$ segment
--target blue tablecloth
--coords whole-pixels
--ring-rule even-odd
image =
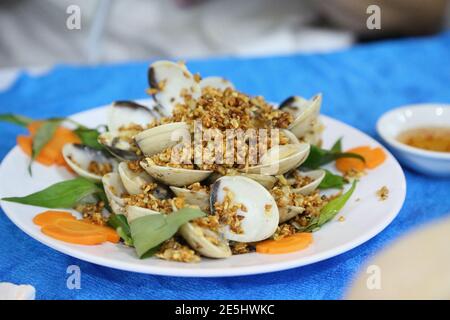
[[[376,237],[359,247],[337,257],[312,265],[287,271],[246,277],[206,279],[153,276],[119,271],[87,263],[59,253],[30,238],[11,223],[4,213],[0,212],[0,281],[33,284],[37,289],[37,299],[75,299],[206,299],[210,298],[223,299],[341,299],[357,269],[376,251],[411,228],[446,214],[450,209],[450,180],[428,178],[405,169],[408,186],[406,202],[399,215],[391,225]],[[230,58],[190,61],[187,66],[203,75],[221,75],[233,81],[240,90],[255,95],[263,95],[270,101],[279,101],[292,94],[310,96],[320,91],[324,94],[323,113],[332,116],[375,136],[375,122],[382,113],[393,107],[405,104],[425,102],[450,102],[450,32],[429,38],[405,40],[363,45],[342,52],[330,54],[296,55],[250,59]],[[37,77],[22,74],[12,87],[0,94],[0,112],[15,112],[37,117],[63,116],[121,99],[136,99],[145,97],[147,62],[92,66],[56,66],[50,73]],[[21,131],[16,127],[0,123],[0,159],[15,145],[15,136]],[[66,267],[73,264],[80,266],[82,273],[80,290],[69,290],[66,286]]]

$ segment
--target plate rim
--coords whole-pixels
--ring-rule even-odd
[[[94,256],[90,253],[73,250],[64,243],[45,237],[37,238],[20,223],[14,218],[14,214],[9,214],[4,207],[8,207],[8,202],[0,200],[0,204],[6,216],[10,219],[12,223],[26,234],[37,241],[59,252],[84,261],[98,265],[124,271],[163,276],[188,277],[207,278],[244,276],[262,274],[287,270],[305,266],[337,256],[349,251],[361,245],[380,233],[397,217],[405,201],[407,188],[405,175],[403,170],[395,157],[379,142],[370,136],[360,130],[332,117],[322,114],[319,116],[327,121],[334,122],[348,129],[356,130],[370,140],[370,142],[382,146],[383,150],[393,159],[393,163],[398,170],[401,176],[400,188],[402,192],[401,199],[397,199],[389,215],[362,235],[348,242],[338,246],[313,255],[313,256],[261,265],[243,266],[239,268],[225,268],[223,267],[205,270],[204,268],[193,269],[184,269],[182,273],[179,272],[180,268],[133,264],[126,261],[116,261],[103,257]],[[85,113],[91,112],[98,109],[104,109],[106,105],[88,109],[68,116],[71,118],[81,116]],[[18,150],[18,146],[14,146],[3,159],[0,165],[0,173],[3,168],[3,163],[7,158],[11,157],[16,150]]]

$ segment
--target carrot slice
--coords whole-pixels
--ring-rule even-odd
[[[77,220],[70,212],[62,211],[52,211],[48,210],[37,215],[33,219],[34,223],[42,227],[41,231],[45,234],[62,241],[72,243],[89,245],[94,244],[98,244],[107,241],[114,243],[119,243],[120,237],[114,229],[105,226],[101,226],[82,220]]]
[[[63,127],[58,127],[53,137],[49,141],[42,149],[39,154],[36,158],[36,161],[44,165],[48,166],[54,164],[65,166],[66,164],[62,155],[62,150],[63,146],[67,143],[79,143],[81,142],[78,136],[71,130],[67,128]],[[30,132],[30,136],[17,136],[17,143],[21,148],[27,155],[31,156],[32,152],[32,144],[33,138],[39,128],[42,124],[42,121],[35,121],[28,125],[28,129]]]
[[[40,213],[33,218],[33,221],[36,225],[43,226],[47,224],[51,224],[55,222],[57,220],[62,218],[76,220],[76,219],[70,212],[62,211],[49,211],[51,210]]]
[[[42,227],[42,232],[47,235],[53,238],[66,242],[75,244],[90,245],[95,245],[100,244],[106,241],[107,237],[105,233],[99,232],[90,232],[86,230],[81,231],[79,230],[74,230],[65,228],[57,224],[47,224]]]
[[[279,240],[268,240],[261,242],[256,245],[256,250],[258,253],[269,254],[279,254],[288,253],[301,250],[306,248],[313,242],[313,238],[311,233],[296,233],[296,234],[283,238]]]
[[[336,161],[336,168],[340,171],[344,173],[351,171],[349,170],[363,171],[365,168],[372,169],[382,164],[386,160],[386,155],[384,151],[379,147],[373,149],[368,146],[362,146],[353,148],[346,151],[346,152],[355,153],[360,155],[365,158],[365,162],[355,158],[341,158]]]
[[[367,168],[372,169],[382,164],[386,159],[386,155],[384,151],[379,147],[372,149],[371,153],[366,157],[366,166]]]
[[[16,140],[17,140],[17,143],[19,146],[24,152],[26,154],[31,157],[32,149],[32,138],[28,136],[19,135]],[[49,166],[53,164],[53,159],[49,158],[47,158],[44,154],[40,153],[36,158],[37,159],[35,160],[44,165]]]

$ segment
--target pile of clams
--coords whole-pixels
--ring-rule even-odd
[[[283,132],[289,140],[288,144],[272,146],[256,165],[238,169],[225,175],[208,170],[156,165],[150,158],[177,144],[183,137],[193,134],[187,122],[172,122],[149,126],[154,121],[170,115],[178,103],[183,103],[186,93],[196,100],[200,97],[203,89],[209,87],[219,89],[234,88],[232,83],[220,77],[208,77],[200,80],[190,73],[185,65],[168,61],[157,61],[150,66],[148,74],[149,85],[153,91],[154,105],[150,107],[129,101],[118,101],[109,106],[107,114],[107,131],[102,133],[98,139],[106,151],[100,151],[83,145],[71,144],[65,146],[63,151],[66,161],[77,174],[91,180],[102,182],[113,213],[125,215],[129,221],[143,216],[164,213],[141,207],[128,205],[124,199],[124,195],[137,195],[142,193],[146,185],[154,182],[158,186],[148,193],[151,198],[171,200],[177,197],[183,197],[186,204],[197,207],[214,216],[216,208],[215,204],[223,202],[228,193],[233,194],[233,201],[241,205],[246,210],[240,210],[242,233],[233,232],[227,224],[221,224],[218,231],[211,230],[192,221],[182,226],[178,232],[193,249],[203,256],[213,258],[225,258],[231,256],[229,241],[249,243],[271,238],[280,223],[284,222],[303,212],[305,208],[293,206],[279,208],[270,191],[281,177],[289,182],[293,172],[310,177],[310,183],[299,188],[288,186],[289,192],[307,195],[315,191],[326,174],[323,170],[304,172],[298,168],[309,156],[310,144],[320,144],[322,126],[318,118],[322,99],[320,94],[308,100],[297,96],[290,97],[280,104],[279,108],[291,114],[294,121]],[[139,170],[130,170],[129,161],[140,166]],[[198,182],[203,188],[198,190],[189,186]],[[173,211],[177,209],[173,201]]]

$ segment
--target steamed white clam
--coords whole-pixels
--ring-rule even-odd
[[[259,165],[254,166],[243,169],[246,173],[268,175],[281,175],[301,165],[305,161],[309,154],[310,149],[310,145],[305,143],[301,143],[297,144],[277,145],[269,149],[262,157]]]
[[[117,170],[119,174],[124,187],[129,194],[133,195],[142,193],[142,187],[147,184],[153,182],[153,178],[144,171],[139,172],[135,172],[129,169],[127,162],[121,162],[118,166],[118,170]]]
[[[293,96],[288,98],[280,104],[279,108],[284,111],[293,114],[294,120],[290,125],[288,129],[292,131],[297,138],[301,138],[314,129],[314,125],[317,123],[322,101],[322,96],[323,95],[319,94],[308,100],[298,96]]]
[[[199,84],[201,89],[203,89],[207,87],[216,88],[214,89],[224,90],[228,88],[234,89],[234,85],[228,80],[224,78],[216,76],[209,76],[211,77],[206,77],[201,80]]]
[[[183,141],[190,141],[189,126],[184,122],[175,122],[157,126],[143,131],[136,135],[134,139],[139,147],[146,156],[151,156],[161,152],[166,149],[175,145]]]
[[[117,101],[107,108],[107,123],[108,131],[101,134],[98,139],[101,144],[113,155],[122,160],[134,160],[137,158],[132,143],[133,138],[138,132],[134,126],[139,126],[144,128],[156,118],[155,114],[147,107],[131,101]]]
[[[300,171],[298,170],[294,173],[300,176],[307,177],[312,180],[311,181],[311,182],[301,187],[292,189],[292,192],[297,193],[304,195],[307,195],[311,193],[316,190],[322,181],[325,177],[326,173],[324,170],[318,169],[320,170],[304,171]]]
[[[118,173],[113,172],[107,174],[102,177],[102,181],[107,198],[110,206],[112,210],[115,214],[125,214],[125,202],[122,198],[122,194],[126,194],[126,190],[124,186]]]
[[[70,144],[65,144],[62,150],[62,154],[67,164],[79,175],[85,178],[98,182],[102,180],[102,175],[93,172],[91,168],[94,164],[97,168],[109,168],[112,172],[117,166],[117,161],[108,154],[99,150],[90,147],[86,145],[74,144],[68,143]]]
[[[193,249],[202,255],[206,257],[213,258],[225,258],[230,257],[232,253],[229,246],[227,241],[218,233],[207,228],[199,226],[194,222],[188,222],[182,226],[179,230],[180,235],[184,238]]]
[[[189,95],[195,99],[199,97],[201,93],[200,85],[184,64],[162,60],[151,64],[148,73],[148,80],[150,87],[157,91],[153,95],[154,99],[170,114],[176,105],[184,102],[184,95]]]
[[[238,204],[242,204],[246,210],[238,210],[238,214],[244,218],[239,222],[243,233],[236,233],[231,230],[228,225],[222,225],[221,230],[226,239],[241,242],[251,242],[260,241],[269,238],[276,231],[279,221],[279,215],[278,208],[274,199],[270,193],[265,188],[255,181],[245,177],[239,176],[224,176],[216,181],[212,186],[210,199],[212,212],[214,213],[214,204],[223,202],[229,191],[233,198],[233,203]]]
[[[180,187],[190,185],[194,183],[199,182],[207,178],[212,172],[207,170],[199,170],[179,168],[167,166],[162,166],[156,165],[149,157],[143,161],[140,162],[142,168],[153,178],[170,186]]]
[[[183,188],[172,186],[170,186],[170,188],[174,194],[178,197],[182,197],[185,199],[186,203],[190,205],[197,206],[202,210],[205,211],[209,209],[209,194],[204,190],[191,190],[187,188]]]
[[[136,206],[126,206],[124,213],[127,218],[128,223],[130,223],[134,220],[142,217],[150,215],[161,214],[160,212],[149,209]]]

